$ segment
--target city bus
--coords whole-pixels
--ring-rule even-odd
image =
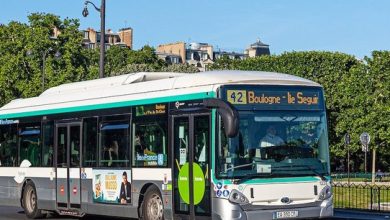
[[[100,79],[65,84],[48,89],[37,97],[14,100],[0,108],[0,205],[21,206],[28,218],[40,218],[50,213],[62,215],[83,216],[87,214],[132,218],[153,219],[256,219],[319,218],[333,216],[326,114],[323,88],[315,82],[295,76],[279,73],[247,71],[212,71],[194,74],[146,72],[128,74]]]

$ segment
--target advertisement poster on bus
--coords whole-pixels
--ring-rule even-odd
[[[130,170],[109,170],[93,169],[93,179],[92,183],[93,191],[93,201],[97,203],[105,203],[126,204],[131,203],[131,175]]]

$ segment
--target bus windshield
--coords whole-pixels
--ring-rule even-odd
[[[239,127],[239,134],[234,138],[226,138],[223,131],[223,123],[220,119],[219,143],[217,149],[217,177],[224,178],[237,179],[250,177],[251,178],[264,178],[306,176],[317,176],[322,178],[329,173],[329,166],[327,132],[325,111],[285,111],[239,111],[240,124]]]

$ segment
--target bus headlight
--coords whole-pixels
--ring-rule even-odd
[[[324,200],[330,198],[332,196],[332,192],[331,187],[327,185],[327,186],[324,187],[321,191],[319,195],[319,200]]]
[[[232,192],[230,194],[229,201],[235,203],[241,204],[241,205],[249,203],[249,201],[246,197],[245,195],[240,192],[236,190],[232,190]]]

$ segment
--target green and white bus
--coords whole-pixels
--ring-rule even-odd
[[[313,81],[285,74],[265,72],[227,71],[214,71],[194,74],[168,73],[138,73],[61,85],[47,90],[37,97],[14,100],[0,108],[0,205],[22,206],[28,218],[37,218],[51,212],[66,215],[82,216],[86,214],[148,219],[263,219],[328,217],[333,215],[332,194],[330,183],[329,154],[326,114],[322,87]]]

